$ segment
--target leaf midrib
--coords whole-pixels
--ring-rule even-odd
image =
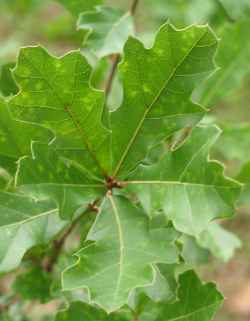
[[[130,185],[128,184],[139,185],[154,185],[152,184],[161,185],[179,185],[186,186],[191,185],[189,186],[206,187],[216,188],[225,189],[238,189],[240,186],[239,187],[218,185],[209,184],[193,183],[176,181],[172,181],[148,180],[133,180],[129,181],[125,181],[124,184]]]
[[[124,246],[123,233],[121,224],[119,216],[118,209],[112,196],[113,195],[107,195],[108,198],[110,202],[114,214],[118,229],[119,241],[119,245],[120,253],[118,265],[119,269],[117,280],[116,288],[115,288],[113,296],[113,304],[115,304],[116,299],[120,290],[120,286],[123,272],[124,256]]]

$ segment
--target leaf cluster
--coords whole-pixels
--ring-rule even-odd
[[[23,315],[23,302],[37,300],[43,303],[56,299],[67,304],[67,309],[62,309],[55,315],[54,320],[112,320],[116,321],[211,320],[223,301],[223,297],[212,283],[203,284],[192,268],[211,253],[224,261],[229,260],[240,243],[237,237],[223,228],[216,220],[234,217],[236,202],[240,196],[242,184],[224,175],[224,165],[210,157],[211,148],[221,140],[226,155],[235,152],[230,149],[232,130],[225,130],[225,137],[217,126],[208,121],[209,108],[240,84],[247,71],[231,63],[232,57],[239,57],[239,63],[244,65],[249,55],[249,43],[242,49],[249,20],[240,20],[232,24],[226,24],[218,33],[223,37],[218,49],[218,37],[207,24],[178,28],[169,23],[164,23],[155,35],[151,46],[147,46],[135,34],[134,25],[135,3],[128,12],[100,5],[102,1],[60,1],[77,19],[77,29],[87,30],[82,50],[73,50],[62,56],[55,56],[42,46],[30,46],[20,49],[15,67],[10,71],[13,65],[4,66],[0,79],[0,89],[3,95],[0,100],[0,273],[17,272],[18,276],[13,284],[14,306]],[[0,311],[4,320],[9,320],[11,298],[3,296]],[[112,66],[106,91],[98,88],[110,58]],[[244,183],[249,175],[248,163],[238,178]],[[116,90],[121,93],[119,100],[114,96],[111,105],[109,100]],[[233,34],[237,41],[232,49],[229,44]],[[90,52],[99,62],[91,63]],[[248,128],[244,126],[240,130],[248,132]]]

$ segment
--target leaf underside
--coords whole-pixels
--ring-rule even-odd
[[[149,231],[148,222],[147,218],[145,214],[132,205],[129,201],[122,197],[108,195],[101,206],[99,215],[88,235],[87,240],[96,242],[75,253],[79,258],[78,262],[63,273],[63,286],[64,290],[72,290],[76,288],[87,287],[90,291],[92,300],[109,312],[119,309],[127,300],[129,294],[134,287],[143,286],[152,283],[154,278],[152,266],[153,263],[164,263],[169,264],[178,262],[178,256],[177,251],[173,243],[177,234],[169,229],[160,229]]]

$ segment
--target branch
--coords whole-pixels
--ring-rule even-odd
[[[46,260],[45,261],[43,265],[46,272],[51,273],[53,270],[54,266],[58,260],[59,257],[62,250],[67,239],[76,227],[83,217],[85,215],[89,212],[98,212],[98,208],[97,208],[96,204],[98,200],[97,200],[90,204],[89,205],[85,211],[75,219],[72,223],[64,232],[58,239],[54,240],[53,245],[53,255],[51,256]]]
[[[120,60],[121,56],[120,54],[115,54],[114,56],[113,54],[113,59],[111,68],[107,81],[105,88],[106,97],[106,101],[110,93],[112,86],[114,78],[117,68],[118,64]],[[134,16],[136,12],[137,7],[138,9],[139,0],[133,0],[133,1],[129,10],[129,13],[132,15],[130,16]]]

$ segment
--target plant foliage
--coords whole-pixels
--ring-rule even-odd
[[[217,19],[214,26],[222,38],[218,51],[218,37],[208,24],[196,24],[178,29],[169,22],[162,25],[156,33],[150,46],[146,46],[141,37],[135,36],[134,19],[138,2],[134,1],[129,11],[107,6],[100,1],[58,1],[78,19],[76,28],[86,30],[82,50],[72,50],[61,56],[55,56],[42,45],[21,47],[14,69],[13,63],[4,65],[0,77],[0,142],[0,274],[16,270],[18,275],[12,287],[14,302],[19,315],[23,315],[22,301],[37,300],[43,303],[56,299],[65,304],[50,320],[62,321],[89,320],[140,321],[211,320],[223,301],[223,297],[212,283],[203,284],[193,269],[195,264],[206,257],[209,252],[224,261],[229,260],[240,245],[239,239],[214,220],[233,217],[242,186],[238,181],[225,176],[223,165],[209,156],[213,146],[227,157],[237,154],[242,159],[246,138],[240,146],[230,149],[239,128],[227,129],[220,139],[221,131],[217,126],[206,121],[209,107],[220,101],[242,83],[243,78],[250,72],[244,67],[249,57],[249,42],[245,45],[249,20],[239,20],[233,25],[218,26]],[[16,320],[10,309],[12,297],[3,297],[0,303],[0,320]],[[237,178],[246,184],[242,198],[246,199],[250,183],[248,162]],[[222,1],[218,7],[210,6],[210,15],[227,15],[230,2]],[[122,102],[110,108],[109,99],[117,87],[122,93]],[[107,66],[112,65],[109,77],[90,57],[89,52]],[[98,89],[94,81],[98,78],[106,81],[106,90]],[[230,41],[233,33],[235,40],[233,48]],[[247,124],[239,129],[249,132]],[[170,4],[174,13],[176,4]]]

